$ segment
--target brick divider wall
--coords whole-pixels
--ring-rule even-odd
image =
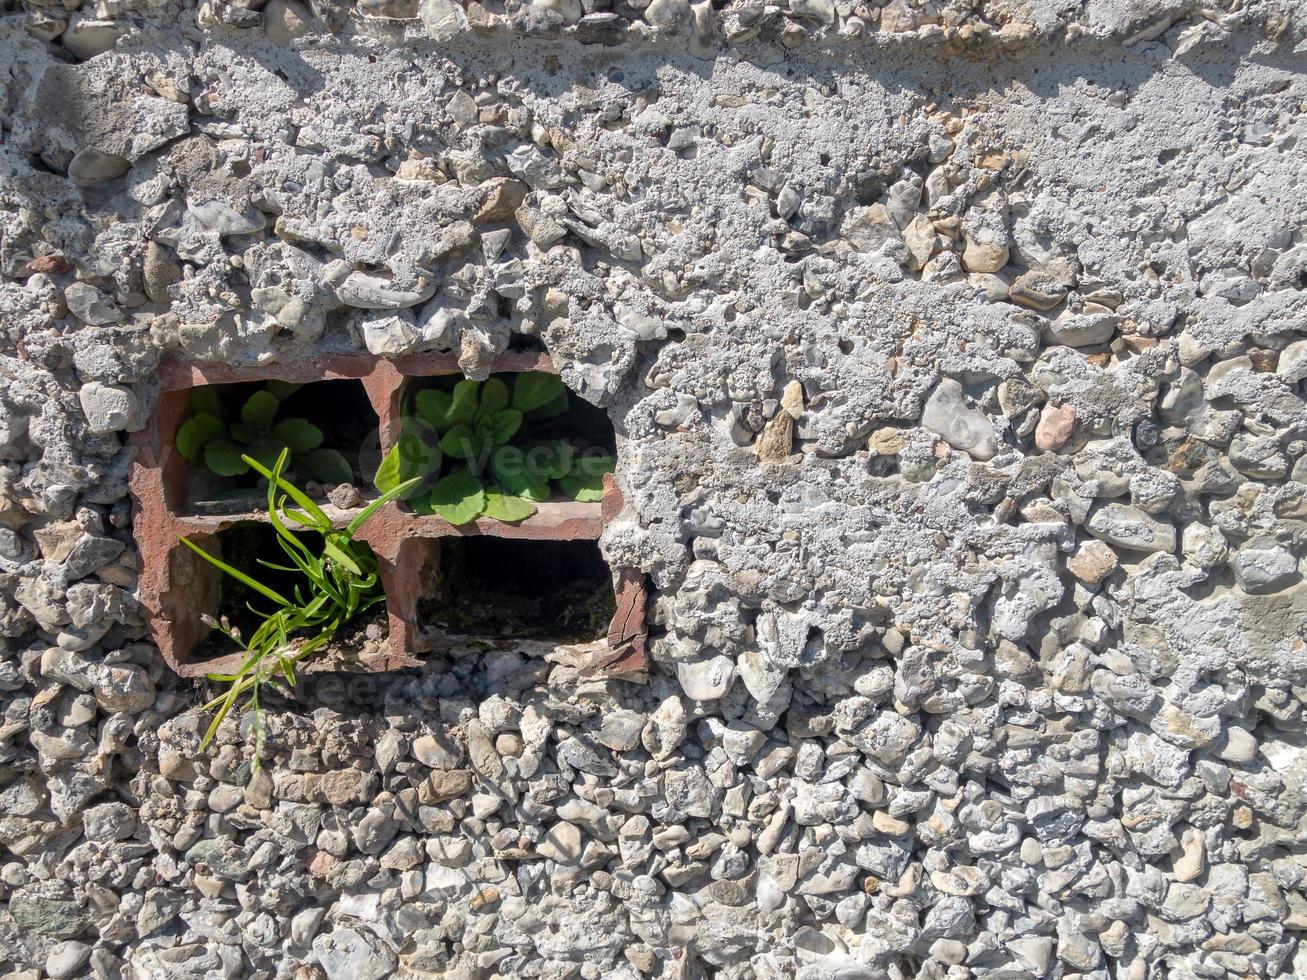
[[[400,432],[402,387],[406,379],[462,373],[453,355],[414,355],[389,360],[364,353],[330,354],[301,362],[263,365],[195,364],[169,359],[159,366],[160,397],[147,427],[132,436],[133,454],[130,488],[134,506],[133,530],[141,561],[138,596],[155,641],[168,665],[182,676],[193,677],[238,666],[240,654],[199,662],[192,655],[208,632],[200,616],[217,612],[221,572],[180,544],[179,535],[187,535],[201,545],[239,522],[267,520],[258,512],[214,516],[179,513],[188,465],[174,447],[175,432],[188,409],[188,390],[204,385],[273,380],[296,382],[353,379],[361,382],[378,417],[383,454]],[[455,526],[437,516],[410,513],[394,501],[382,507],[357,535],[376,553],[385,592],[389,633],[381,655],[360,657],[358,667],[374,672],[419,666],[417,654],[430,651],[437,643],[418,623],[417,605],[438,568],[440,539],[453,536],[485,535],[537,541],[595,540],[622,509],[622,497],[611,474],[605,480],[603,503],[545,502],[534,516],[513,525],[483,517],[469,525]],[[583,670],[590,676],[638,675],[647,667],[646,576],[637,569],[618,569],[616,588],[617,609],[607,634],[608,650]],[[509,352],[496,359],[491,372],[556,371],[546,354]],[[335,525],[343,527],[357,511],[323,505]]]

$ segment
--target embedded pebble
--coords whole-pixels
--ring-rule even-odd
[[[1298,579],[1298,561],[1291,552],[1270,542],[1262,543],[1251,541],[1239,549],[1228,561],[1235,580],[1244,591],[1256,594],[1280,591]]]
[[[1024,273],[1012,281],[1008,289],[1008,295],[1012,302],[1030,309],[1042,311],[1050,310],[1059,305],[1066,297],[1069,291],[1068,285],[1046,272],[1032,270]]]
[[[1139,508],[1113,501],[1099,505],[1090,515],[1085,525],[1086,529],[1108,545],[1132,551],[1154,551],[1173,552],[1176,546],[1176,531],[1173,525],[1156,519]]]
[[[90,431],[97,434],[104,434],[134,427],[140,420],[140,407],[136,394],[129,388],[90,382],[79,389],[78,398]]]
[[[978,461],[990,460],[997,450],[998,442],[992,424],[985,414],[965,404],[962,386],[952,379],[943,379],[936,387],[926,402],[922,412],[922,425],[943,437],[952,447],[966,452]]]
[[[95,287],[86,283],[78,282],[69,285],[64,292],[64,298],[69,310],[84,323],[90,326],[103,326],[120,322],[122,318],[122,312],[114,303],[111,298]]]
[[[564,865],[575,864],[581,856],[583,844],[582,830],[574,824],[561,821],[549,827],[536,849],[540,855]]]
[[[45,969],[48,976],[54,980],[63,980],[76,976],[92,955],[92,946],[75,940],[68,940],[58,944],[51,949],[45,961]]]

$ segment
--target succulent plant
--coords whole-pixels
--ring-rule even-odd
[[[319,427],[300,417],[281,417],[282,402],[300,386],[271,380],[265,387],[252,393],[242,404],[236,418],[230,416],[216,389],[211,386],[193,389],[190,396],[191,414],[181,423],[176,435],[177,450],[190,463],[201,463],[211,472],[220,477],[237,477],[252,471],[246,456],[258,461],[269,470],[285,450],[289,455],[289,472],[330,485],[353,482],[353,467],[339,451],[321,446],[325,435]]]
[[[579,449],[566,439],[531,439],[529,422],[558,417],[569,410],[568,391],[557,376],[540,372],[525,372],[515,376],[512,388],[496,377],[483,382],[462,380],[449,391],[436,388],[418,391],[413,405],[418,424],[406,429],[383,460],[374,482],[382,493],[413,477],[421,481],[409,502],[417,512],[436,513],[454,524],[465,524],[483,515],[511,523],[535,514],[538,503],[550,498],[552,483],[573,500],[599,501],[603,491],[603,475],[614,468],[611,454]]]

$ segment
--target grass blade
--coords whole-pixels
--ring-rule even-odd
[[[281,565],[261,558],[255,560],[259,565],[272,570],[290,573],[294,573],[301,570],[292,566]]]
[[[180,536],[180,540],[191,549],[220,569],[266,597],[282,606],[289,606],[291,603],[277,592],[210,554],[192,542],[185,536]]]
[[[383,494],[373,501],[351,520],[343,531],[351,538],[358,530],[374,513],[388,502],[405,493],[421,482],[422,477],[415,477],[402,483]]]
[[[298,488],[284,479],[277,473],[269,470],[257,461],[247,457],[243,457],[249,465],[267,479],[274,483],[319,524],[320,529],[331,529],[331,521],[323,510]]]
[[[324,549],[328,557],[334,562],[343,567],[355,576],[361,576],[363,572],[354,559],[329,537],[324,542]]]
[[[216,713],[203,738],[200,746],[201,750],[205,749],[211,742],[222,722],[230,711],[240,691],[240,681],[258,661],[260,654],[254,652],[246,660],[236,676],[236,681],[221,700],[221,705]]]

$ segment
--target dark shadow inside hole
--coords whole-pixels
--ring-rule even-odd
[[[324,446],[334,448],[357,457],[358,449],[363,442],[375,437],[379,422],[361,382],[350,380],[337,380],[311,383],[301,387],[282,401],[284,415],[304,417],[320,427],[324,434]]]
[[[529,541],[491,537],[473,536],[443,538],[440,543],[439,567],[429,594],[418,605],[420,627],[431,634],[494,639],[537,639],[564,642],[591,642],[605,635],[616,608],[611,574],[595,541]]]
[[[568,389],[568,409],[566,413],[552,418],[530,421],[524,427],[533,439],[568,439],[581,448],[598,448],[615,455],[616,447],[614,427],[606,411],[589,403]]]
[[[530,352],[543,353],[547,350],[539,337],[515,332],[510,337],[508,350],[515,352]]]

